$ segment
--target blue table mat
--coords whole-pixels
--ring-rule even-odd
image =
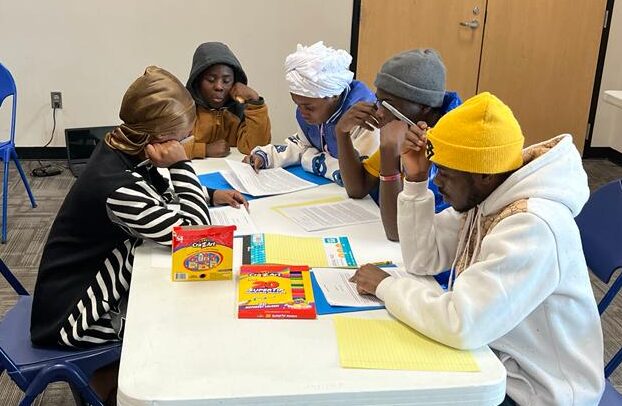
[[[375,310],[384,308],[384,306],[355,307],[345,306],[333,306],[328,303],[317,281],[313,272],[311,272],[311,276],[312,286],[316,308],[317,315],[319,315],[354,312],[369,310]],[[436,280],[446,292],[449,274],[449,270],[434,276]]]
[[[233,189],[230,185],[219,172],[212,172],[207,174],[199,175],[198,177],[202,185],[208,188],[215,189],[222,189],[229,190]],[[284,169],[285,170],[303,179],[318,185],[322,185],[332,183],[331,181],[325,178],[308,172],[303,169],[301,165],[295,165]],[[258,198],[250,195],[244,194],[247,200],[252,200]]]
[[[314,298],[316,307],[316,311],[318,315],[341,313],[354,312],[360,311],[381,309],[385,307],[383,306],[357,307],[343,306],[333,306],[328,303],[312,271],[311,274],[311,278]]]

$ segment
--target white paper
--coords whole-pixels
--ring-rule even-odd
[[[306,231],[314,231],[379,221],[380,217],[375,213],[357,204],[351,200],[342,200],[344,201],[307,205],[275,208],[282,214],[301,227]]]
[[[217,225],[235,225],[236,229],[234,233],[235,236],[252,234],[257,233],[257,229],[250,216],[247,210],[242,205],[240,208],[236,208],[229,206],[224,206],[222,207],[210,208],[209,212],[212,224]]]
[[[233,172],[229,170],[222,170],[224,171],[220,171],[220,172],[223,177],[229,184],[233,189],[237,190],[242,193],[247,194],[249,194],[244,187],[239,181]]]
[[[382,301],[376,297],[371,295],[360,295],[357,291],[355,283],[349,282],[349,280],[355,273],[357,269],[323,268],[314,268],[312,269],[319,286],[324,294],[326,299],[330,305],[335,306],[365,307],[383,305]],[[395,268],[383,268],[383,270],[393,276],[400,277],[409,276],[403,269]]]
[[[256,173],[250,164],[228,160],[227,163],[235,176],[247,194],[255,196],[277,195],[315,187],[317,185],[302,179],[286,171],[282,168],[263,169]],[[229,182],[227,178],[223,173],[223,177]]]

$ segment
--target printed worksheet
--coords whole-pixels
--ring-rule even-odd
[[[232,172],[232,175],[236,177],[239,183],[243,188],[241,192],[249,194],[253,196],[262,196],[283,194],[305,189],[316,187],[317,185],[302,179],[286,171],[282,168],[265,169],[255,172],[251,165],[241,162],[228,160],[226,161]],[[228,176],[222,175],[229,182]]]
[[[318,204],[312,202],[273,207],[275,210],[295,223],[306,231],[315,231],[346,226],[380,221],[379,214],[373,212],[349,199],[345,200]]]
[[[355,283],[348,281],[355,273],[357,269],[325,268],[313,268],[312,270],[320,288],[324,294],[326,299],[331,306],[366,307],[384,304],[381,300],[374,296],[368,295],[360,295],[357,291]],[[398,268],[383,268],[384,271],[395,277],[405,277],[410,275],[405,270]]]
[[[233,235],[238,236],[247,235],[257,233],[257,229],[248,212],[245,207],[236,208],[229,206],[224,206],[220,207],[210,208],[209,213],[213,225],[235,225],[236,229]]]

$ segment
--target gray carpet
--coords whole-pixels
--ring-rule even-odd
[[[30,207],[25,189],[20,180],[16,170],[13,166],[10,172],[8,238],[8,243],[0,246],[0,256],[28,290],[32,292],[43,247],[51,225],[58,210],[74,179],[70,172],[66,169],[59,175],[45,178],[34,178],[29,176],[30,185],[37,200],[38,207],[34,209]],[[618,297],[603,317],[603,326],[605,341],[605,359],[609,359],[622,345],[622,298]],[[585,160],[584,164],[589,177],[591,191],[612,179],[622,178],[622,168],[606,160]],[[67,385],[63,383],[51,385],[37,400],[36,405],[52,406],[73,405],[72,397]],[[21,390],[3,373],[0,377],[0,404],[8,406],[17,405],[22,397]],[[0,315],[2,315],[15,303],[16,295],[4,280],[0,278]],[[622,367],[611,378],[618,390],[622,391]],[[597,300],[603,295],[603,284],[596,280],[592,282]],[[39,164],[35,161],[22,161],[24,168],[28,173]],[[64,161],[57,164],[64,166]]]

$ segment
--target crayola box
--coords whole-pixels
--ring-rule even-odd
[[[172,239],[172,281],[232,280],[233,242],[233,236],[236,226],[178,226],[173,228]]]

